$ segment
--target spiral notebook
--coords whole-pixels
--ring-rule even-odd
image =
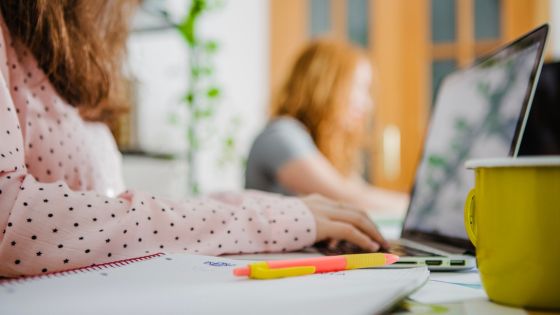
[[[174,255],[157,254],[145,257],[36,277],[0,281],[0,314],[222,314],[308,314],[312,313],[333,314],[371,314],[383,311],[411,293],[427,281],[429,273],[425,267],[406,269],[366,269],[271,280],[252,280],[232,276],[233,267],[247,265],[247,261],[215,257],[180,254]]]

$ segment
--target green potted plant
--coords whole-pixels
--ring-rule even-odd
[[[187,46],[189,54],[188,81],[188,88],[182,102],[187,106],[188,115],[185,129],[188,150],[186,156],[188,170],[187,179],[187,187],[190,195],[197,195],[200,191],[200,184],[198,170],[198,153],[204,143],[202,129],[211,122],[215,115],[221,98],[222,92],[217,80],[214,62],[219,46],[216,40],[207,38],[200,35],[199,27],[201,18],[208,13],[223,6],[223,2],[218,0],[192,0],[188,13],[176,26]],[[231,151],[235,144],[232,134],[226,140],[224,150]]]

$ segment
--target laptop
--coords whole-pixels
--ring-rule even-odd
[[[519,153],[520,156],[560,155],[560,125],[557,120],[560,116],[560,62],[544,63],[539,78],[528,119],[523,135]]]
[[[517,156],[536,85],[542,65],[544,48],[548,32],[548,25],[543,25],[493,53],[481,59],[469,68],[449,74],[443,81],[438,91],[421,159],[417,171],[408,210],[402,227],[401,238],[393,242],[389,251],[402,257],[395,267],[427,266],[431,270],[455,270],[468,269],[476,266],[473,247],[466,234],[463,219],[464,203],[469,190],[474,186],[474,175],[464,167],[465,161],[474,158]],[[348,243],[344,243],[338,248],[330,251],[327,246],[318,249],[325,254],[338,254],[353,251]]]

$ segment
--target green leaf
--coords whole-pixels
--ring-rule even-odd
[[[211,54],[217,52],[219,47],[218,43],[214,40],[207,40],[204,46],[206,52]]]
[[[440,167],[445,166],[446,162],[444,157],[436,155],[432,155],[428,157],[428,162],[431,166]]]
[[[201,70],[201,74],[208,75],[206,76],[210,76],[212,75],[214,70],[210,67],[203,67]]]
[[[194,78],[198,78],[202,72],[202,69],[198,67],[194,66],[191,69],[191,73]]]
[[[489,97],[490,95],[490,87],[488,83],[486,82],[479,82],[477,86],[477,88],[480,94],[486,97]]]
[[[194,151],[199,149],[199,145],[198,138],[194,130],[195,129],[189,128],[187,132],[187,137],[188,141],[189,149]]]
[[[235,139],[232,137],[230,136],[226,138],[225,143],[225,147],[231,149],[233,149],[235,146]]]
[[[196,42],[195,35],[195,20],[189,17],[188,15],[187,19],[183,20],[177,27],[180,33],[189,45],[189,46],[193,47],[194,46]]]
[[[191,91],[190,91],[183,97],[183,101],[184,101],[188,104],[192,104],[194,100],[194,93]]]
[[[196,23],[199,17],[207,8],[206,4],[206,0],[193,0],[191,4],[189,12],[185,18],[177,27],[179,31],[184,38],[191,47],[195,46],[197,42],[195,29]]]
[[[216,98],[220,96],[220,89],[216,87],[210,87],[207,92],[207,96],[210,98]]]
[[[201,109],[195,110],[194,113],[194,117],[197,119],[208,118],[214,115],[214,111],[212,108],[208,108],[203,110]]]
[[[455,122],[455,127],[456,129],[461,131],[469,129],[468,128],[468,123],[465,119],[461,118],[457,118]]]
[[[200,190],[199,183],[192,183],[191,190],[192,195],[194,196],[198,196],[200,194]]]

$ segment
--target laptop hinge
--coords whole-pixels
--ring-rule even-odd
[[[441,251],[447,252],[447,253],[459,255],[464,254],[466,254],[466,249],[447,244],[444,244],[439,242],[428,240],[421,238],[416,239],[412,238],[404,237],[406,240],[426,246],[432,247]]]

